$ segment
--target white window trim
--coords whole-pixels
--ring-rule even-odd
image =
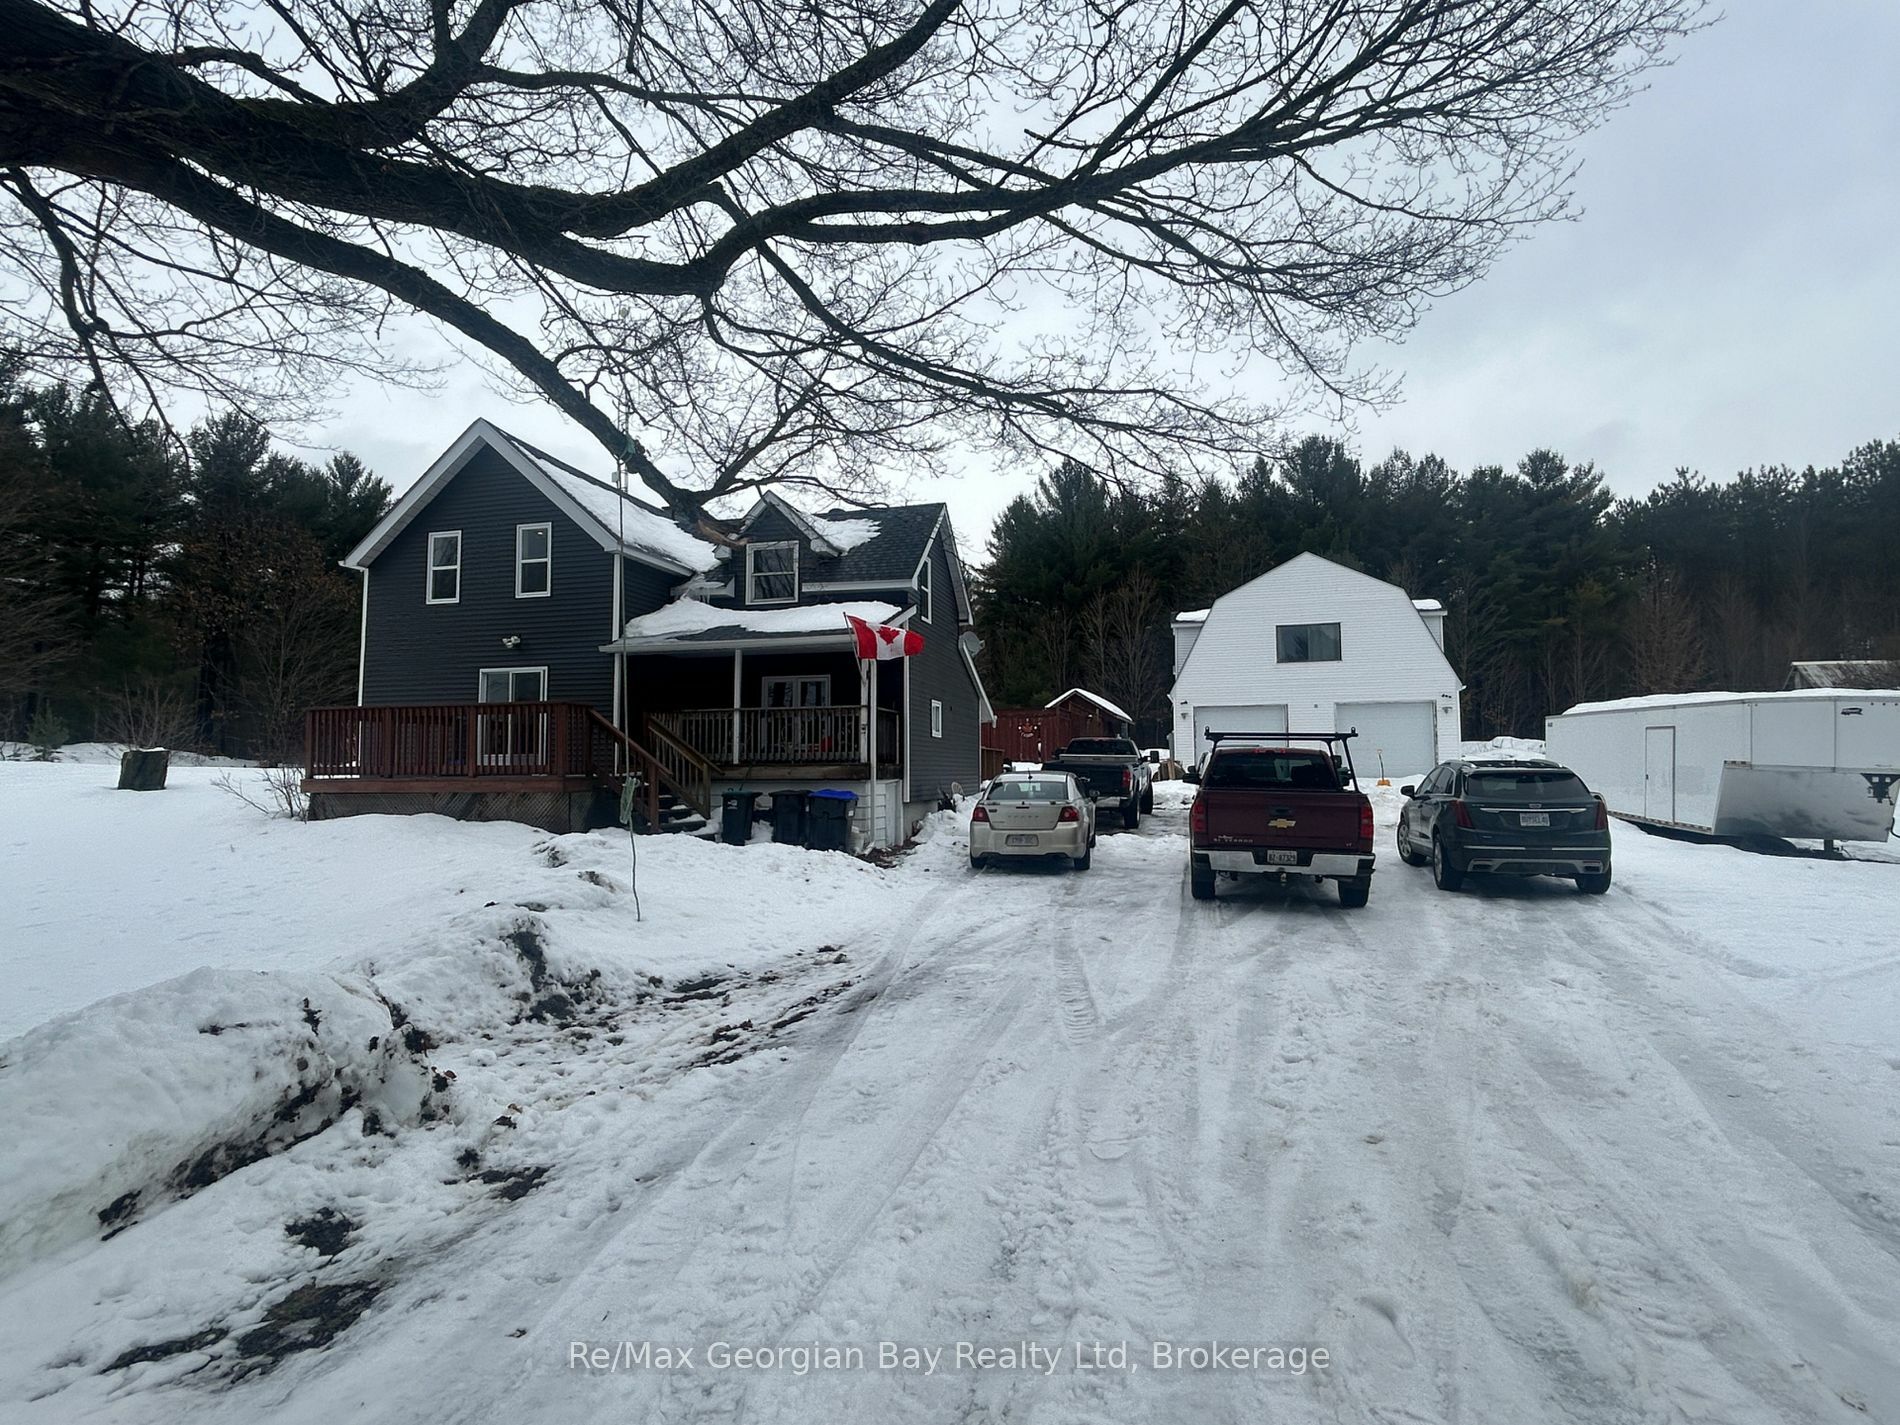
[[[515,598],[550,597],[552,592],[552,522],[530,522],[516,525],[515,575]],[[524,560],[522,552],[522,541],[524,532],[538,529],[547,533],[547,554],[544,559]],[[538,592],[524,592],[522,586],[522,571],[525,563],[545,564],[547,568],[547,588]]]
[[[943,702],[933,698],[930,702],[930,715],[931,735],[935,738],[943,738]]]
[[[917,585],[920,605],[919,612],[922,622],[931,624],[934,605],[934,595],[931,562],[927,551],[925,559],[919,570]]]
[[[780,711],[832,707],[832,677],[828,673],[807,675],[770,675],[761,677],[761,706],[767,710]],[[825,689],[825,703],[808,706],[795,702],[789,703],[779,708],[774,708],[766,692],[767,688],[774,683],[787,683],[792,685],[795,693],[798,685],[805,682],[822,682]]]
[[[798,603],[799,594],[799,541],[792,540],[751,543],[746,544],[746,602],[748,606],[757,606]],[[793,553],[790,571],[769,571],[765,577],[781,577],[784,573],[789,572],[792,583],[792,592],[789,597],[766,599],[755,596],[755,584],[760,575],[754,571],[754,551],[790,548]]]
[[[462,530],[430,531],[425,542],[425,604],[455,604],[460,602],[460,578],[462,570],[463,540]],[[456,592],[453,598],[434,598],[434,575],[438,570],[451,568],[455,569],[455,582]],[[452,537],[455,541],[456,560],[453,565],[435,565],[434,554],[437,540]]]
[[[477,704],[481,706],[495,706],[483,702],[481,694],[485,680],[491,674],[511,674],[511,692],[512,690],[512,674],[535,673],[540,676],[542,698],[525,701],[547,701],[549,665],[521,665],[523,666],[487,667],[478,670],[477,687]],[[511,697],[508,701],[519,701]]]

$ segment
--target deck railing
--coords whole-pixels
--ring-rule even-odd
[[[307,714],[307,767],[310,778],[417,779],[591,775],[595,763],[587,719],[592,709],[582,703],[510,702],[504,703],[325,708]]]
[[[639,745],[587,704],[558,702],[501,703],[324,708],[309,711],[306,721],[307,776],[313,781],[431,781],[496,778],[581,778],[618,791],[628,773],[638,777],[649,823],[657,821],[659,791],[666,789],[704,815],[710,815],[712,768],[708,761],[674,739],[661,737],[653,751]]]
[[[723,708],[651,713],[648,725],[670,736],[708,761],[724,766],[856,765],[867,762],[862,708],[854,706],[806,708]],[[876,723],[878,765],[895,769],[901,753],[898,714],[892,710],[878,709]]]

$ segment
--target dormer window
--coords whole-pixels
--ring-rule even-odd
[[[750,544],[746,545],[747,567],[747,601],[749,605],[796,603],[798,596],[798,560],[799,544],[795,541]]]

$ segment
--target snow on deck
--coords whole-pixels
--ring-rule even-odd
[[[0,864],[2,968],[58,1008],[125,991],[0,1045],[0,1222],[0,1398],[19,1421],[668,1420],[1323,1421],[1882,1420],[1900,1395],[1894,1087],[1900,1067],[1900,864],[1763,857],[1616,830],[1616,885],[1602,898],[1550,881],[1482,883],[1450,896],[1391,854],[1397,788],[1373,788],[1380,858],[1369,907],[1342,912],[1331,887],[1224,886],[1213,905],[1185,899],[1187,785],[1164,781],[1139,832],[1103,834],[1090,871],[969,871],[963,813],[931,816],[922,846],[887,871],[842,855],[643,838],[635,918],[628,839],[411,818],[267,823],[189,772],[162,794],[111,793],[108,768],[0,763]],[[1156,1370],[1155,1344],[1323,1347],[1326,1367]],[[594,1369],[574,1348],[648,1342],[694,1348],[694,1367]],[[1049,1368],[958,1359],[955,1344],[1052,1350]],[[798,1349],[761,1367],[708,1360],[718,1346]],[[880,1369],[879,1343],[945,1352]],[[1074,1356],[1128,1343],[1130,1365]]]

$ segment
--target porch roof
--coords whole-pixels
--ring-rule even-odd
[[[874,624],[906,621],[914,611],[879,601],[859,601],[764,609],[725,609],[688,598],[628,621],[621,637],[601,647],[603,652],[714,652],[754,648],[850,648],[854,644],[844,615],[850,614]]]

